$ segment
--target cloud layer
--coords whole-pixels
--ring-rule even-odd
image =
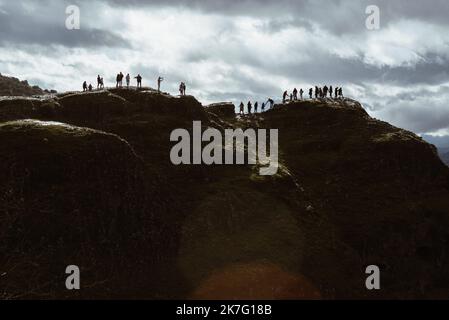
[[[214,0],[154,0],[148,1],[128,0],[66,1],[44,0],[39,2],[28,0],[17,2],[0,0],[0,72],[27,79],[42,86],[62,90],[76,90],[84,80],[94,82],[97,74],[102,74],[111,86],[117,72],[142,73],[144,84],[154,86],[158,74],[165,75],[164,89],[176,94],[179,81],[187,81],[189,92],[194,94],[204,103],[226,100],[238,103],[242,100],[263,100],[269,97],[279,97],[283,90],[318,85],[344,86],[346,94],[360,100],[372,115],[418,133],[449,134],[448,92],[449,87],[449,2],[437,0],[379,0],[375,1],[329,0],[256,0],[236,1]],[[73,4],[79,5],[81,12],[81,30],[69,30],[65,29],[66,7]],[[380,8],[381,30],[370,31],[365,27],[366,7],[374,4]]]

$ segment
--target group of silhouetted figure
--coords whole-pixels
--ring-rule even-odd
[[[315,88],[310,88],[308,93],[310,99],[328,98],[327,97],[338,99],[339,98],[343,98],[343,92],[342,87],[334,87],[336,88],[326,86],[322,87],[315,86]],[[292,101],[303,100],[304,91],[301,87],[299,91],[295,87],[290,94],[285,90],[282,96],[282,101],[284,104]],[[126,86],[129,90],[131,78],[128,72],[126,76],[121,72],[116,75],[116,88],[123,88],[123,77],[126,81]],[[260,105],[260,111],[263,112],[267,109],[272,109],[275,103],[273,99],[269,98]],[[248,101],[247,106],[247,113],[250,114],[259,112],[259,103],[255,101],[254,106],[251,101]],[[97,77],[97,89],[104,89],[104,83],[103,78],[99,74]],[[186,86],[185,82],[181,82],[179,88],[180,96],[186,96]],[[83,81],[83,92],[88,91],[93,91],[93,87],[92,84],[87,85],[87,81]],[[139,74],[133,78],[137,80],[137,88],[142,88],[142,76]],[[161,84],[164,78],[159,76],[157,80],[157,90],[160,94]],[[244,114],[245,105],[242,101],[239,106],[239,114]]]
[[[123,73],[121,72],[116,75],[116,88],[123,88],[123,79],[124,77],[126,82],[126,86],[129,90],[131,79],[131,77],[129,73],[125,77]],[[142,88],[142,77],[139,73],[136,77],[133,78],[137,80],[137,88]]]
[[[337,87],[335,88],[326,86],[322,87],[315,86],[315,88],[309,88],[309,98],[312,99],[315,97],[315,99],[322,98],[327,98],[328,96],[331,98],[343,98],[343,91],[341,87]],[[294,101],[298,100],[298,91],[295,87],[291,94],[289,96],[288,91],[284,91],[282,100],[284,104],[288,101]],[[303,89],[300,89],[299,94],[299,99],[303,101],[303,96],[304,92]]]
[[[129,73],[126,76],[121,72],[116,75],[116,88],[123,88],[123,79],[125,78],[126,84],[126,88],[129,89],[130,87],[131,77]],[[104,81],[102,76],[98,75],[97,78],[97,90],[104,89]],[[179,91],[181,96],[186,96],[186,86],[185,82],[181,82],[179,87]],[[93,87],[92,84],[87,85],[87,81],[84,81],[82,86],[83,88],[83,92],[89,91],[93,91]],[[137,80],[137,89],[142,88],[142,76],[139,74],[133,78]],[[157,90],[160,94],[161,90],[161,83],[165,80],[160,75],[157,79]]]
[[[342,87],[334,87],[336,88],[326,86],[322,87],[315,86],[315,88],[310,88],[308,93],[310,99],[317,99],[330,97],[336,99],[343,98],[343,91]],[[302,88],[298,91],[295,87],[294,89],[289,95],[288,91],[284,91],[282,97],[282,101],[284,104],[290,101],[304,100],[304,91]],[[247,113],[250,114],[259,112],[259,103],[255,101],[254,106],[250,100],[247,105]],[[264,113],[265,109],[272,109],[274,106],[274,101],[270,97],[267,101],[262,103],[260,111]],[[245,106],[242,101],[239,106],[239,114],[245,114]]]
[[[259,110],[259,103],[257,102],[254,103],[254,107],[250,100],[247,104],[247,108],[248,114],[255,113],[257,113]],[[266,108],[270,109],[274,107],[274,100],[270,98],[267,101],[262,103],[260,111],[263,112],[264,112]],[[243,102],[241,102],[239,108],[239,112],[240,114],[244,114],[244,108],[245,106]]]

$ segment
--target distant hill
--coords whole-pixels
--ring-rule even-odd
[[[42,95],[52,93],[56,93],[56,91],[52,90],[51,91],[42,89],[38,86],[30,86],[27,80],[21,81],[17,78],[4,76],[0,74],[0,96],[27,96]]]
[[[430,143],[436,146],[438,150],[438,153],[443,162],[449,165],[449,136],[439,136],[423,135],[422,138],[429,143]]]
[[[446,163],[449,167],[449,152],[447,152],[440,155],[440,156],[444,163]]]

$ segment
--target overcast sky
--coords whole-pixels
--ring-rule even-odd
[[[113,85],[115,76],[120,71],[136,76],[138,72],[144,77],[143,84],[154,87],[158,74],[165,77],[164,90],[176,94],[180,80],[187,83],[188,93],[193,94],[204,104],[221,101],[262,101],[269,97],[280,97],[284,90],[325,84],[344,87],[345,94],[361,101],[371,115],[417,133],[449,135],[449,1],[445,0],[333,0],[161,0],[135,1],[101,0],[96,1],[24,0],[0,0],[0,73],[15,76],[46,88],[62,91],[79,89],[84,80],[95,84],[97,74],[103,75],[107,85]],[[74,4],[80,8],[81,30],[66,30],[66,7]],[[367,5],[377,5],[380,10],[380,30],[369,31],[365,25]]]

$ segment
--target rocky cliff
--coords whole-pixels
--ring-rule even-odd
[[[446,163],[449,167],[449,152],[447,152],[442,154],[441,153],[441,158],[445,164]]]
[[[4,76],[0,74],[0,96],[28,96],[41,95],[53,93],[57,93],[53,90],[50,91],[41,89],[39,86],[30,86],[27,80],[20,81],[18,78]]]
[[[91,93],[67,93],[48,99],[4,99],[0,101],[0,173],[3,178],[0,184],[0,292],[3,298],[237,298],[275,298],[284,299],[317,298],[446,298],[449,285],[449,170],[440,160],[434,147],[413,134],[372,118],[353,100],[317,100],[280,105],[262,114],[241,118],[233,117],[229,103],[205,108],[193,97],[174,97],[149,91],[111,90]],[[170,133],[179,127],[191,131],[193,120],[200,120],[204,128],[274,128],[279,129],[280,169],[276,175],[261,177],[252,165],[174,166],[170,160]],[[83,290],[70,292],[64,289],[64,270],[69,263],[81,266]],[[368,291],[365,287],[365,267],[372,264],[381,267],[382,291]]]

